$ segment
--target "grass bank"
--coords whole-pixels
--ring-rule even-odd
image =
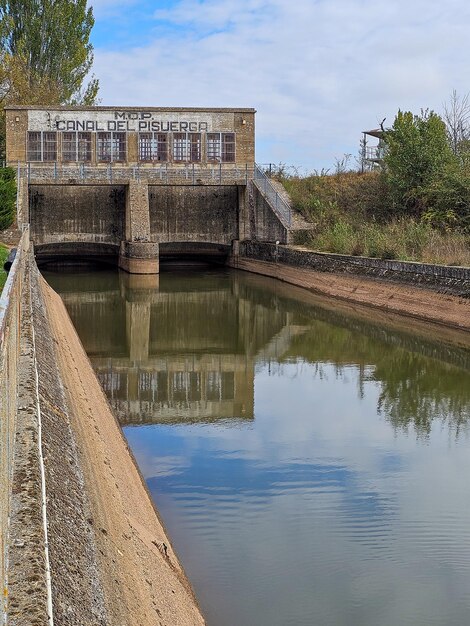
[[[377,173],[372,172],[366,173],[346,172],[332,175],[286,176],[281,173],[276,176],[289,193],[294,207],[312,224],[311,232],[295,242],[320,251],[391,259],[410,260],[431,263],[470,266],[470,234],[454,229],[438,229],[424,219],[397,215],[392,210],[383,178]]]
[[[2,244],[0,244],[0,291],[2,290],[5,283],[7,277],[7,273],[4,271],[3,267],[4,263],[6,260],[9,251],[7,247]]]

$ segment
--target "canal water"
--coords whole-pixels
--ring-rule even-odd
[[[47,273],[46,277],[63,298],[99,378],[114,409],[199,600],[209,626],[462,626],[470,621],[470,352],[434,341],[435,330],[334,302],[318,300],[300,289],[247,273],[203,269],[163,273],[158,277],[137,277],[115,272]]]

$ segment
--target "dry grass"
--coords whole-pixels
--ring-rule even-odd
[[[422,251],[422,262],[470,267],[470,238],[455,234],[451,235],[442,235],[434,230],[432,234]]]
[[[312,225],[311,235],[304,243],[313,249],[328,252],[392,259],[412,260],[437,264],[470,266],[470,235],[455,231],[443,232],[435,229],[428,223],[408,217],[393,217],[386,188],[380,173],[362,173],[349,172],[331,175],[285,178],[281,180],[291,197],[293,205]]]

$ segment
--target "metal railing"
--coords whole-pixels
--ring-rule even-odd
[[[384,146],[366,146],[363,153],[363,157],[365,160],[378,161],[382,160],[385,155],[385,150]]]
[[[291,208],[278,193],[265,173],[257,164],[255,164],[253,181],[259,190],[263,195],[273,210],[285,226],[290,227],[291,225],[292,217]]]
[[[29,183],[48,183],[53,181],[66,184],[91,184],[95,183],[112,184],[125,184],[130,180],[141,181],[156,185],[246,185],[252,180],[283,224],[287,227],[291,226],[292,216],[290,207],[277,191],[261,167],[256,164],[189,164],[177,166],[168,163],[156,165],[151,164],[128,166],[112,163],[95,166],[83,163],[69,164],[29,162],[25,164],[18,163],[18,179],[25,177]]]
[[[101,182],[109,184],[124,182],[131,180],[145,181],[151,184],[217,185],[230,184],[247,184],[253,177],[253,164],[189,164],[177,166],[168,163],[155,165],[147,164],[129,166],[113,163],[94,166],[86,163],[69,164],[29,162],[25,164],[18,164],[18,176],[27,178],[28,182],[33,182],[49,181],[81,183]]]

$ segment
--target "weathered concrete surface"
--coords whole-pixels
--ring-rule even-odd
[[[84,481],[77,438],[73,430],[68,400],[63,385],[56,352],[56,339],[51,330],[43,295],[44,286],[33,260],[30,271],[32,302],[32,321],[34,328],[36,359],[38,368],[39,398],[42,423],[42,450],[45,460],[45,476],[47,499],[49,550],[52,584],[52,597],[54,621],[62,625],[89,624],[109,624],[109,615],[105,608],[102,586],[98,566],[97,548],[91,521],[93,516]]]
[[[325,273],[356,275],[411,284],[415,287],[426,287],[443,294],[450,294],[462,297],[470,297],[470,268],[425,264],[424,263],[351,256],[313,251],[305,248],[290,246],[276,245],[260,241],[243,241],[238,244],[238,254],[244,258],[270,262]]]
[[[25,232],[0,299],[0,466],[1,470],[0,489],[0,531],[1,544],[0,565],[3,589],[3,616],[8,615],[10,624],[46,624],[48,617],[48,597],[45,568],[46,550],[41,504],[42,496],[39,445],[39,417],[35,379],[34,354],[29,293],[29,281],[25,280],[25,266],[29,244],[29,233]]]
[[[230,244],[233,239],[238,239],[239,235],[238,214],[238,205],[239,199],[237,186],[152,186],[149,189],[150,223],[152,239],[161,242],[208,242],[224,244]]]
[[[318,271],[305,266],[256,259],[252,250],[253,256],[232,255],[228,263],[231,267],[272,277],[307,289],[313,292],[359,304],[371,306],[395,313],[408,315],[421,320],[426,320],[467,331],[470,331],[470,298],[439,293],[428,288],[417,288],[412,285],[395,281],[332,271]],[[249,241],[249,246],[255,245],[258,251],[260,245],[267,245],[269,254],[275,259],[275,247],[268,244],[255,244]],[[279,247],[279,258],[281,253],[281,247]],[[239,249],[244,249],[241,243]]]
[[[56,359],[56,354],[39,283],[39,274],[32,253],[28,252],[21,271],[22,292],[21,307],[20,351],[17,375],[13,380],[17,386],[18,400],[11,482],[10,521],[8,535],[8,565],[6,573],[7,604],[5,609],[9,625],[47,624],[50,616],[60,625],[109,624],[103,600],[94,535],[88,521],[91,517],[75,438],[71,429],[67,404]],[[7,529],[2,524],[2,535]]]
[[[159,244],[154,242],[130,241],[121,242],[119,258],[119,267],[129,273],[134,274],[159,274]]]
[[[289,243],[289,229],[282,223],[273,210],[270,204],[252,181],[247,185],[248,217],[248,229],[249,235],[247,238],[254,241],[273,242],[278,241],[283,244]]]
[[[45,539],[41,506],[42,497],[39,446],[39,408],[37,402],[37,389],[35,379],[34,345],[31,321],[31,312],[29,292],[30,284],[27,278],[22,285],[21,302],[20,333],[21,337],[18,364],[18,368],[10,382],[18,383],[17,413],[14,428],[14,439],[10,442],[13,448],[10,458],[11,483],[5,485],[9,491],[5,495],[10,497],[9,507],[10,519],[8,532],[2,519],[2,536],[7,538],[8,563],[5,574],[6,611],[9,623],[13,625],[28,624],[46,624],[48,619],[48,597],[46,577],[45,550]],[[17,390],[10,387],[9,394],[16,394]],[[6,416],[2,409],[2,420]]]
[[[77,569],[76,576],[94,579],[96,570],[103,595],[107,625],[169,625],[195,626],[204,623],[187,580],[157,514],[120,429],[82,347],[61,300],[43,281],[41,288],[53,338],[53,343],[67,402],[71,433],[76,442],[83,474],[84,491],[89,502],[89,514],[86,506],[77,506],[68,522],[74,527],[78,518],[87,526],[94,539],[97,557],[96,569]],[[80,624],[97,623],[83,618]],[[62,543],[60,549],[67,549]]]
[[[6,363],[2,349],[0,364],[2,392],[2,545],[8,558],[8,567],[1,553],[6,603],[3,609],[10,625],[47,626],[50,606],[55,624],[62,626],[204,625],[192,591],[154,508],[141,476],[60,299],[41,278],[30,250],[21,271],[21,302],[12,299],[12,319],[21,314],[21,328],[9,324],[9,353],[13,352],[14,338],[18,334],[18,356]],[[16,398],[16,381],[18,385],[18,402],[7,406],[7,398]],[[10,433],[4,432],[5,423],[9,424]],[[6,512],[10,514],[9,531]],[[2,348],[5,336],[2,325]]]
[[[114,244],[119,245],[124,238],[125,224],[126,190],[124,186],[76,186],[72,185],[29,185],[29,215],[31,227],[31,237],[35,244],[43,244],[85,242]]]

